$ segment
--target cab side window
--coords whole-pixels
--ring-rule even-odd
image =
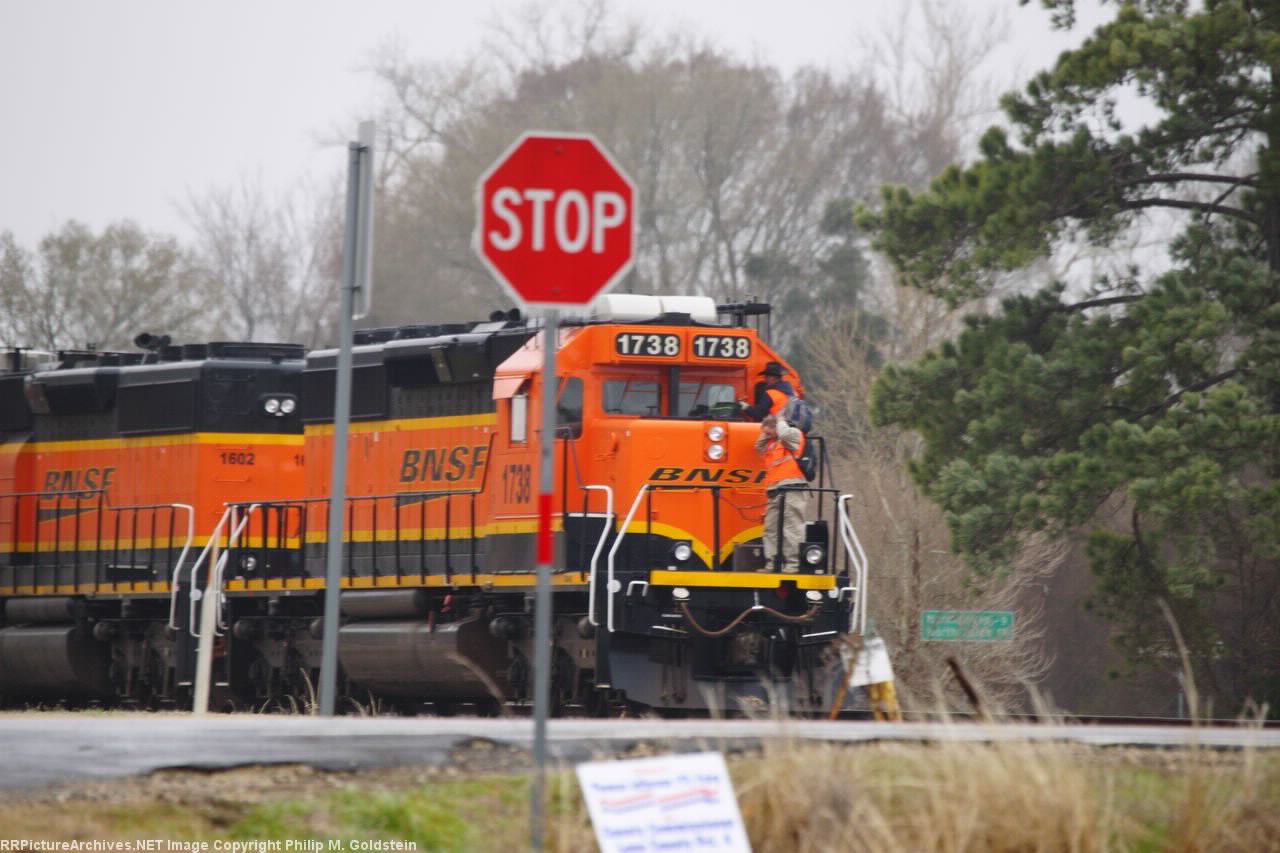
[[[557,436],[577,439],[582,434],[583,409],[583,380],[578,377],[570,377],[561,381],[557,405]]]
[[[523,390],[510,398],[510,426],[509,435],[511,443],[522,443],[528,441],[528,393]]]

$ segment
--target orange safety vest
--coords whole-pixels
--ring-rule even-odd
[[[787,450],[779,437],[766,444],[763,454],[766,471],[765,484],[767,489],[772,488],[782,481],[793,479],[806,479],[795,458],[803,454],[806,439],[803,433],[800,433],[800,446],[794,451]]]
[[[789,400],[789,396],[784,392],[776,388],[769,388],[766,392],[771,401],[771,406],[769,414],[780,415]]]

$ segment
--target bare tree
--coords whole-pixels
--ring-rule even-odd
[[[496,72],[477,56],[455,63],[417,61],[406,55],[402,44],[391,40],[377,50],[367,69],[381,87],[381,98],[376,114],[377,131],[376,188],[380,194],[410,178],[418,161],[439,156],[448,144],[459,144],[454,136],[469,110],[495,96]],[[339,132],[332,135],[335,142],[346,138]]]
[[[201,327],[207,307],[207,293],[192,257],[171,237],[145,234],[135,223],[125,221],[111,225],[98,235],[74,220],[41,240],[37,255],[33,258],[6,233],[0,240],[0,311],[6,343],[51,349],[77,347],[131,348],[134,335],[143,330],[161,330],[174,334],[188,334]]]
[[[593,132],[637,182],[640,221],[636,267],[624,289],[710,295],[725,302],[755,295],[794,309],[780,313],[775,329],[784,348],[831,287],[826,263],[832,238],[822,230],[825,211],[835,201],[869,196],[880,182],[897,178],[890,155],[908,131],[893,119],[883,95],[865,75],[839,75],[812,69],[788,76],[768,66],[736,59],[692,35],[655,38],[612,16],[606,4],[591,1],[565,19],[536,6],[529,24],[495,29],[490,65],[475,59],[452,68],[414,64],[390,48],[374,64],[392,107],[387,109],[389,164],[377,225],[380,315],[463,319],[503,305],[504,297],[471,253],[475,183],[482,170],[526,128]]]
[[[531,71],[535,73],[593,58],[602,58],[625,63],[634,57],[645,35],[638,23],[618,19],[609,0],[574,0],[558,3],[536,0],[525,3],[512,14],[495,15],[488,24],[489,36],[483,52],[494,56],[508,78],[515,79]]]
[[[59,314],[49,315],[39,303],[41,297],[50,298],[34,287],[35,274],[30,256],[16,241],[12,233],[7,231],[0,234],[0,342],[7,346],[41,346],[53,338],[40,324],[50,319],[57,321]]]
[[[196,234],[196,250],[206,279],[214,292],[217,306],[216,333],[242,340],[278,339],[316,344],[326,323],[322,308],[333,301],[324,299],[324,284],[334,284],[329,293],[337,293],[333,275],[340,243],[335,220],[337,209],[333,202],[297,192],[270,199],[260,183],[245,181],[231,189],[216,189],[188,201],[186,215]]]
[[[862,44],[865,72],[884,93],[893,122],[905,130],[901,145],[888,155],[894,157],[895,182],[919,188],[950,164],[962,160],[974,148],[979,130],[998,115],[998,97],[1012,81],[997,76],[989,67],[994,50],[1008,38],[1009,22],[1004,9],[995,7],[976,13],[971,5],[946,4],[940,0],[911,0],[891,7],[893,17],[868,33]]]

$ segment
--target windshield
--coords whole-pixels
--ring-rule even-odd
[[[602,400],[605,414],[620,414],[646,416],[658,416],[662,411],[658,382],[650,380],[611,380],[605,382]]]
[[[677,411],[680,416],[697,417],[727,417],[736,413],[734,386],[726,383],[713,381],[690,381],[680,383],[680,403]]]
[[[602,406],[604,413],[648,417],[659,417],[667,414],[665,384],[653,379],[614,379],[603,383]],[[687,378],[679,385],[679,399],[672,415],[676,417],[724,418],[734,417],[737,413],[735,386],[722,380]]]

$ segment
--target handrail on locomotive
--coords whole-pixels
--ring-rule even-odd
[[[113,567],[135,567],[138,551],[147,551],[147,572],[153,572],[157,551],[175,548],[176,513],[184,512],[186,534],[174,563],[176,570],[185,560],[195,540],[195,510],[191,504],[178,502],[112,505],[105,488],[72,491],[23,491],[0,494],[0,502],[10,504],[12,509],[4,523],[11,528],[11,536],[16,542],[22,535],[22,520],[29,515],[33,518],[30,572],[32,589],[36,588],[42,553],[51,552],[55,574],[53,586],[59,587],[57,574],[64,553],[70,553],[70,567],[73,577],[79,572],[81,555],[92,555],[95,560],[94,568]],[[52,547],[46,549],[41,540],[40,523],[42,511],[47,511],[54,522]],[[81,528],[81,515],[88,510],[96,513],[97,522],[86,544]],[[156,549],[159,516],[168,512],[167,549]],[[72,518],[71,548],[63,548],[63,518]],[[150,520],[144,536],[139,536],[139,520],[145,517]],[[17,591],[19,575],[15,564],[10,589]],[[104,515],[113,520],[109,538],[103,528]],[[121,535],[122,520],[131,528],[126,538]],[[128,552],[128,563],[120,563],[121,554]],[[139,548],[139,538],[151,545],[146,548]],[[120,548],[121,541],[129,542],[129,548]],[[24,512],[24,503],[33,505]],[[41,502],[52,502],[52,506],[44,506]]]
[[[222,518],[215,527],[206,544],[194,561],[189,571],[193,588],[195,587],[197,572],[220,536],[228,519],[234,518],[233,508],[228,507]],[[175,563],[170,585],[170,609],[167,627],[174,631],[179,630],[176,620],[180,583],[186,549]],[[195,630],[195,609],[200,596],[192,596],[190,604],[189,625],[192,637],[198,636]],[[237,540],[244,527],[244,522],[229,537],[232,541]],[[215,589],[220,589],[222,579],[215,572],[215,582],[209,585]],[[224,565],[228,553],[225,549],[220,555],[220,565]]]
[[[707,492],[713,500],[713,517],[718,518],[722,486],[711,484],[675,484],[647,483],[640,486],[624,519],[617,525],[613,509],[613,488],[605,484],[589,484],[578,487],[584,491],[598,491],[606,496],[605,520],[587,566],[577,568],[588,575],[588,621],[598,627],[596,609],[600,554],[609,540],[613,540],[607,556],[604,588],[608,591],[606,629],[615,632],[614,616],[615,596],[623,590],[616,577],[616,557],[626,538],[637,524],[643,525],[645,535],[652,535],[652,496],[655,491]],[[796,492],[832,497],[842,548],[843,563],[832,574],[848,582],[835,590],[838,601],[849,600],[849,632],[865,635],[867,622],[868,559],[854,527],[848,509],[853,496],[833,488],[809,486],[792,489]],[[327,504],[328,498],[315,498],[298,501],[229,503],[209,542],[189,570],[193,579],[217,538],[221,537],[228,519],[233,527],[220,554],[212,586],[225,602],[225,568],[232,551],[237,547],[254,511],[263,513],[264,521],[273,516],[280,520],[274,532],[277,543],[305,539],[305,530],[285,531],[290,509],[312,504]],[[407,498],[448,499],[459,496],[475,497],[474,490],[448,490],[347,497],[349,518],[357,503],[400,502]],[[718,526],[713,524],[712,571],[720,567],[721,545]],[[180,568],[174,572],[172,598],[177,601]],[[375,525],[370,532],[371,543],[376,543],[384,532]],[[634,516],[648,498],[649,504],[643,520],[637,521]],[[269,525],[260,525],[264,544],[273,534]],[[400,546],[399,515],[394,515],[397,527],[391,540]],[[393,556],[397,576],[402,573],[398,546]],[[452,528],[444,526],[446,554],[452,537]],[[476,534],[473,514],[467,538],[474,542]],[[195,601],[192,605],[191,632],[195,636]],[[585,510],[581,513],[565,513],[566,517],[589,517]],[[347,541],[348,558],[354,553],[354,542]],[[219,629],[226,629],[220,605]],[[304,511],[296,514],[300,522],[307,517]],[[446,559],[446,575],[454,570]],[[171,608],[170,627],[176,628]],[[781,563],[781,553],[775,559]]]

